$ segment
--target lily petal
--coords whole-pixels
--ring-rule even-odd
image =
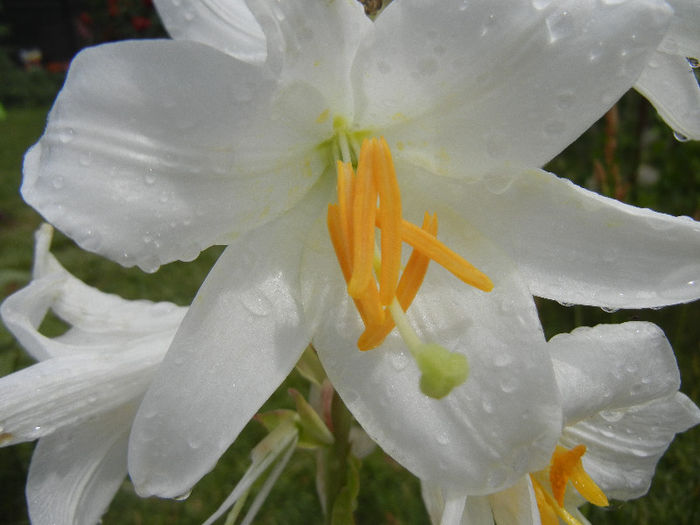
[[[700,33],[697,31],[700,26],[700,6],[696,0],[667,0],[674,10],[674,14],[668,31],[660,46],[660,51],[685,57],[691,57],[698,58],[700,55]]]
[[[557,392],[553,385],[549,358],[542,353],[542,333],[531,296],[504,255],[468,227],[456,229],[458,221],[445,210],[435,207],[441,222],[439,238],[490,276],[496,287],[488,294],[461,284],[441,267],[431,267],[415,301],[406,313],[422,339],[464,354],[469,362],[470,374],[466,381],[441,400],[429,398],[419,391],[419,372],[401,338],[394,330],[379,348],[366,352],[357,351],[356,342],[363,329],[331,250],[307,248],[302,275],[315,277],[304,279],[304,303],[309,319],[319,319],[313,341],[329,378],[359,423],[384,450],[420,478],[476,494],[490,493],[510,485],[525,473],[545,465],[560,431],[560,408]],[[417,209],[408,195],[402,202],[406,210]]]
[[[617,410],[640,404],[675,393],[680,385],[680,378],[672,348],[660,328],[649,322],[629,322],[617,325],[599,325],[594,328],[581,327],[568,334],[558,334],[548,342],[563,403],[565,424],[569,425],[605,410]]]
[[[529,166],[541,166],[567,146],[603,114],[634,83],[661,40],[673,11],[662,1],[608,2],[569,0],[550,2],[524,2],[519,0],[441,1],[439,7],[416,0],[404,0],[390,4],[377,19],[375,35],[363,41],[354,66],[356,117],[359,127],[380,127],[393,149],[401,142],[404,157],[437,172],[456,177],[482,175],[498,161],[517,161]],[[425,143],[435,146],[426,152]]]
[[[686,395],[678,393],[621,411],[605,411],[565,429],[561,441],[566,445],[585,444],[588,451],[583,458],[584,468],[609,497],[625,500],[643,496],[648,491],[657,463],[668,447],[676,434],[684,431],[700,423],[700,410]]]
[[[115,295],[104,293],[85,284],[66,271],[48,250],[52,233],[49,225],[45,225],[36,232],[34,280],[27,286],[6,299],[0,307],[0,314],[7,327],[29,353],[38,360],[87,354],[120,351],[126,348],[145,347],[144,363],[149,363],[163,354],[187,310],[167,302],[155,303],[148,301],[129,301]],[[70,325],[70,329],[60,336],[51,339],[40,333],[38,328],[49,310]],[[133,359],[138,360],[138,356],[134,354]]]
[[[0,407],[0,426],[2,430],[2,445],[9,445],[49,435],[59,428],[83,421],[112,409],[132,400],[145,392],[169,341],[154,337],[132,345],[128,350],[96,353],[92,354],[79,353],[69,356],[48,359],[0,379],[0,398],[4,401]]]
[[[677,132],[690,139],[700,140],[700,86],[693,70],[685,57],[656,52],[635,85],[635,88],[651,102],[665,121]]]
[[[505,251],[515,261],[522,276],[528,283],[533,294],[567,303],[619,308],[655,307],[692,301],[700,297],[700,224],[688,217],[675,217],[627,205],[586,190],[545,171],[523,171],[505,166],[486,179],[469,184],[436,178],[409,167],[400,167],[403,188],[410,187],[443,202]]]
[[[322,172],[327,159],[315,146],[325,138],[328,130],[313,121],[325,105],[315,92],[296,90],[276,106],[271,99],[277,83],[259,67],[240,62],[209,47],[189,41],[134,41],[89,48],[75,58],[64,87],[50,114],[44,136],[25,156],[23,198],[84,248],[101,253],[125,265],[137,264],[150,272],[166,261],[193,259],[205,246],[229,242],[233,237],[271,219],[295,205]],[[288,111],[310,113],[308,130],[295,117],[290,124]]]
[[[620,499],[636,498],[646,493],[658,461],[676,434],[700,423],[700,410],[685,396],[677,391],[680,385],[679,373],[673,352],[662,331],[652,323],[630,322],[617,325],[599,325],[593,328],[579,328],[568,334],[556,335],[549,343],[556,375],[562,396],[566,426],[560,442],[569,448],[582,443],[588,448],[583,460],[585,469],[609,497]]]
[[[374,24],[364,15],[361,4],[352,0],[341,0],[330,2],[321,2],[310,5],[304,2],[279,2],[272,0],[248,0],[249,7],[264,30],[267,43],[267,54],[266,67],[279,77],[283,85],[305,84],[319,88],[334,114],[347,118],[351,117],[352,105],[350,86],[350,69],[361,40]]]
[[[126,476],[126,457],[129,429],[136,405],[128,405],[75,426],[62,429],[50,436],[42,438],[35,449],[30,467],[26,491],[30,519],[34,525],[91,525],[99,521]]]
[[[195,483],[215,465],[218,459],[264,402],[290,372],[311,338],[299,302],[299,266],[308,220],[321,214],[321,206],[327,198],[327,187],[315,190],[292,212],[250,233],[226,249],[198,292],[137,414],[131,436],[129,455],[129,472],[139,494],[176,497],[188,492]]]
[[[511,487],[497,493],[493,494],[488,497],[493,513],[495,521],[498,525],[540,525],[540,516],[531,481],[529,476],[525,476]]]
[[[161,20],[171,37],[177,40],[190,40],[206,44],[232,56],[247,62],[262,62],[266,55],[265,37],[262,30],[243,0],[230,1],[214,0],[199,0],[195,2],[187,2],[186,6],[172,0],[155,0],[154,2]]]

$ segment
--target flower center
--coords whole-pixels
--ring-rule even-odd
[[[327,220],[331,240],[350,295],[366,327],[358,341],[358,349],[365,351],[379,346],[395,326],[414,357],[422,373],[421,388],[425,394],[437,398],[444,397],[451,389],[465,381],[468,373],[466,358],[461,354],[451,352],[435,343],[423,343],[411,326],[405,314],[420,288],[431,259],[440,264],[464,282],[487,292],[494,286],[488,277],[442,243],[436,238],[438,226],[437,216],[426,213],[421,228],[403,219],[400,192],[389,147],[383,138],[363,139],[355,172],[348,143],[341,132],[339,136],[339,149],[343,160],[337,160],[337,182],[338,204],[329,204]],[[413,251],[405,267],[401,273],[401,250],[404,242],[412,247]],[[376,241],[376,229],[381,231],[379,247]]]
[[[542,525],[558,525],[560,517],[567,525],[582,525],[581,521],[564,508],[564,502],[565,492],[569,481],[574,486],[581,496],[591,503],[598,506],[606,506],[610,503],[603,492],[584,470],[581,459],[586,450],[585,445],[579,445],[570,450],[558,445],[552,456],[548,470],[548,476],[546,471],[539,472],[531,476],[533,486],[541,519]]]

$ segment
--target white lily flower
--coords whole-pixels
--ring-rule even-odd
[[[648,491],[657,463],[677,433],[682,432],[700,423],[700,409],[687,397],[679,392],[680,376],[672,349],[662,331],[651,323],[629,322],[619,325],[599,325],[594,328],[579,328],[568,334],[561,334],[551,339],[549,344],[563,401],[565,425],[549,468],[525,477],[509,489],[487,496],[472,496],[457,493],[445,494],[438,485],[422,483],[423,496],[433,523],[459,523],[472,525],[507,524],[558,524],[560,519],[569,525],[589,524],[577,507],[587,501],[606,506],[608,498],[627,500],[641,497]]]
[[[78,55],[48,120],[46,133],[25,157],[24,198],[83,247],[148,270],[175,259],[191,259],[211,243],[229,244],[196,298],[138,412],[130,441],[129,470],[139,493],[178,497],[209,470],[259,407],[288,374],[311,340],[332,382],[360,424],[381,447],[417,475],[482,495],[511,485],[525,473],[545,466],[562,426],[557,388],[531,294],[566,302],[618,307],[660,306],[697,299],[700,273],[700,227],[694,222],[633,208],[587,192],[546,172],[521,168],[545,164],[597,119],[634,83],[665,33],[672,11],[661,1],[606,3],[576,0],[545,3],[502,0],[427,3],[416,0],[393,2],[373,24],[352,0],[317,3],[251,0],[249,6],[257,24],[239,26],[237,3],[205,2],[178,15],[175,7],[158,4],[179,40],[117,43],[90,49]],[[392,332],[376,351],[356,351],[363,324],[349,295],[324,223],[327,205],[337,200],[333,187],[337,160],[357,161],[362,138],[383,135],[393,152],[402,201],[394,225],[405,215],[415,224],[427,209],[441,217],[440,239],[479,268],[494,285],[490,294],[462,285],[438,268],[429,271],[405,320],[393,300],[395,273],[374,319],[389,316],[406,330]],[[457,355],[459,373],[449,379],[454,390],[442,400],[428,398],[417,388],[422,370],[443,378],[450,368],[409,359],[419,346],[443,365]],[[381,248],[378,266],[396,268],[401,243],[390,249]],[[265,61],[260,63],[258,28],[265,36]],[[339,255],[353,243],[341,228]],[[360,250],[365,262],[372,260],[371,241]],[[394,182],[394,170],[385,167],[378,171]],[[446,253],[431,235],[433,252]],[[367,221],[360,207],[351,216]]]
[[[4,446],[40,438],[31,461],[26,491],[30,518],[34,524],[89,524],[97,522],[123,481],[127,471],[127,453],[128,437],[136,410],[186,311],[170,303],[153,303],[146,301],[128,301],[116,296],[103,293],[86,285],[67,272],[49,252],[51,228],[46,224],[37,232],[34,275],[31,284],[4,300],[0,311],[5,324],[30,354],[40,362],[0,379],[0,444]],[[37,330],[49,310],[70,325],[70,329],[58,337],[48,338]]]
[[[635,88],[651,102],[665,121],[676,131],[677,139],[700,139],[700,85],[693,69],[698,67],[700,56],[700,3],[696,0],[667,0],[675,12],[668,30],[659,47],[635,84]]]

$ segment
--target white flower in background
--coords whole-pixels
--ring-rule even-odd
[[[477,497],[456,493],[445,495],[438,485],[423,483],[423,496],[433,523],[493,524],[502,525],[507,523],[557,525],[560,521],[572,525],[589,523],[577,508],[586,501],[605,506],[608,499],[628,500],[643,496],[648,491],[657,463],[676,434],[700,423],[700,409],[687,397],[679,392],[680,376],[672,349],[661,330],[651,323],[630,322],[619,325],[599,325],[594,328],[578,328],[571,333],[557,335],[548,342],[563,402],[565,425],[549,468],[525,477],[509,489],[486,496]]]
[[[696,0],[668,0],[674,11],[669,28],[657,51],[652,55],[651,59],[635,84],[635,88],[653,104],[661,116],[676,132],[678,139],[700,139],[700,85],[693,69],[698,67],[700,56],[700,3]]]
[[[4,300],[0,311],[5,324],[22,345],[39,363],[0,379],[0,444],[4,446],[40,438],[31,461],[26,491],[30,519],[35,524],[89,524],[97,522],[123,481],[127,471],[127,453],[128,437],[136,410],[186,311],[170,303],[153,303],[146,301],[128,301],[91,288],[68,273],[49,252],[52,228],[45,224],[37,231],[34,275],[31,284]],[[49,310],[69,325],[70,329],[59,337],[48,338],[37,330]]]
[[[174,497],[185,493],[209,470],[264,401],[286,377],[310,341],[315,346],[331,381],[357,420],[378,444],[416,475],[476,494],[493,493],[547,464],[562,424],[554,373],[531,295],[608,307],[650,307],[695,300],[700,293],[700,225],[596,196],[537,168],[548,161],[605,112],[636,80],[666,32],[672,12],[663,1],[601,3],[590,1],[526,2],[511,0],[421,2],[409,0],[394,1],[373,24],[355,1],[309,2],[250,1],[252,17],[239,21],[240,3],[157,4],[177,41],[124,42],[83,51],[76,59],[49,118],[45,134],[25,157],[24,199],[85,248],[148,270],[175,259],[190,259],[212,243],[230,244],[201,288],[138,412],[130,441],[129,470],[139,493]],[[394,169],[373,169],[401,187],[381,200],[402,236],[429,211],[440,218],[439,240],[415,250],[421,257],[448,247],[471,261],[494,285],[489,293],[464,285],[437,266],[429,271],[402,323],[410,328],[402,338],[394,330],[375,351],[358,352],[357,341],[365,329],[344,280],[325,224],[328,205],[347,198],[335,192],[337,160],[358,162],[363,138],[384,137],[394,156]],[[461,372],[449,380],[453,392],[437,401],[417,388],[424,363],[414,350],[425,342],[438,362],[431,374],[442,377],[450,371],[441,366],[457,355]],[[367,327],[388,316],[399,324],[394,298],[400,299],[394,275],[376,317],[366,317]],[[396,239],[374,257],[363,240],[362,261],[376,263],[377,274],[396,263]],[[343,232],[339,253],[355,242]],[[353,205],[352,217],[365,219],[364,208]],[[354,300],[362,304],[364,290],[355,290]],[[340,180],[351,167],[340,164]],[[267,49],[259,53],[262,33]]]

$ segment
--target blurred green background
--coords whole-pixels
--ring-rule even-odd
[[[688,215],[700,220],[700,143],[680,143],[643,98],[631,91],[614,109],[546,167],[552,171],[583,186],[627,202],[675,215]],[[0,300],[28,283],[32,259],[32,234],[42,219],[18,197],[23,152],[41,136],[49,106],[63,80],[62,56],[50,62],[45,55],[30,67],[18,60],[19,43],[11,38],[16,23],[0,18],[0,101],[5,109],[4,120],[0,111]],[[586,509],[592,523],[700,524],[700,428],[678,436],[660,463],[649,495],[633,502],[613,502],[608,509]],[[150,276],[79,250],[71,241],[57,232],[52,250],[67,269],[92,286],[130,298],[146,298],[188,305],[221,250],[217,247],[207,250],[193,263],[172,263]],[[200,524],[228,494],[249,464],[249,450],[266,434],[256,422],[250,423],[213,472],[200,482],[185,502],[138,498],[127,480],[103,520],[103,524]],[[649,320],[661,326],[676,351],[683,381],[682,390],[700,405],[700,303],[654,310],[606,312],[590,307],[566,307],[550,301],[537,300],[547,337],[581,326],[637,320]],[[416,480],[378,449],[361,466],[361,492],[355,520],[361,524],[428,524]],[[305,524],[322,523],[314,485],[314,454],[301,451],[297,451],[254,522],[265,524]],[[93,29],[81,42],[74,42],[74,48],[106,40],[163,34],[149,2],[53,2],[81,7],[68,13]],[[0,449],[0,524],[27,524],[24,486],[33,443]],[[32,364],[4,327],[0,327],[0,376]],[[291,386],[305,391],[305,383],[295,372],[269,401],[267,407],[294,407],[286,390]],[[0,3],[0,16],[7,15],[9,0]],[[110,15],[110,6],[118,6],[122,10]],[[76,50],[67,45],[67,55]]]

